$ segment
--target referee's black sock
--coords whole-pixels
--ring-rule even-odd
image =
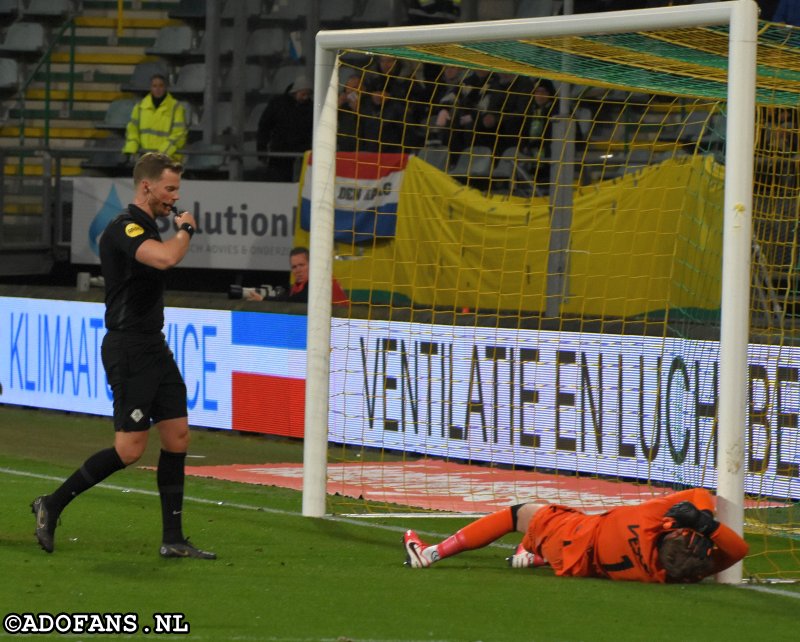
[[[177,543],[185,541],[182,530],[182,509],[184,490],[184,469],[186,453],[176,453],[161,449],[157,471],[157,481],[161,502],[162,512],[163,532],[162,543]]]
[[[111,447],[100,451],[89,457],[80,468],[64,481],[60,487],[47,498],[46,503],[53,522],[73,498],[102,481],[115,472],[125,467],[115,448]]]

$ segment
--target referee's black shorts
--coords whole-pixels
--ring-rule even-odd
[[[108,381],[113,393],[113,414],[115,431],[147,431],[152,423],[187,416],[187,405],[186,386],[162,333],[146,334],[117,331],[108,331],[103,339],[101,354]]]

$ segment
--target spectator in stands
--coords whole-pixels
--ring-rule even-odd
[[[450,146],[451,124],[460,95],[460,87],[464,72],[461,68],[453,66],[443,66],[432,84],[433,86],[427,99],[429,106],[429,128],[427,140],[427,144],[438,144],[446,146]]]
[[[257,152],[262,153],[290,153],[301,154],[311,148],[313,125],[313,87],[305,75],[299,74],[285,92],[272,98],[259,119],[257,131]],[[266,159],[266,169],[265,180],[275,182],[295,182],[295,168],[299,166],[298,157],[269,155]]]
[[[784,23],[793,26],[800,26],[800,2],[797,0],[780,0],[772,17],[772,22]]]
[[[525,119],[519,148],[521,152],[538,160],[535,183],[549,183],[550,177],[550,167],[547,161],[550,157],[552,137],[551,116],[555,114],[557,109],[555,97],[555,89],[552,82],[545,79],[538,82],[534,88],[533,101]]]
[[[365,70],[361,85],[363,93],[359,106],[359,151],[390,153],[402,153],[404,120],[406,114],[408,85],[407,81],[402,81],[393,74],[399,72],[399,67],[392,58],[380,57],[384,59],[378,63],[380,71]]]
[[[293,282],[289,290],[286,300],[290,302],[308,303],[309,257],[309,250],[301,245],[290,250],[290,266]],[[332,281],[332,305],[349,305],[349,299],[335,278]],[[248,296],[248,300],[259,301],[263,300],[260,294],[254,292]]]
[[[390,153],[399,153],[403,151],[405,123],[412,118],[409,110],[411,106],[408,100],[411,83],[401,62],[395,58],[388,56],[378,56],[365,68],[361,82],[362,98],[359,104],[359,151]]]
[[[150,83],[150,93],[134,106],[129,123],[126,128],[126,141],[122,151],[133,160],[134,155],[150,152],[158,152],[168,155],[179,163],[183,158],[179,153],[186,143],[187,135],[187,127],[185,110],[182,104],[169,93],[167,79],[161,74],[153,74]]]
[[[361,97],[361,73],[353,73],[342,84],[338,99],[337,150],[347,152],[358,151],[359,125],[359,116]]]
[[[510,73],[498,73],[493,83],[490,92],[489,111],[495,114],[499,120],[497,128],[497,138],[495,153],[499,154],[509,148],[516,148],[522,135],[526,115],[535,98],[535,94],[532,81],[529,77]]]
[[[475,69],[467,73],[462,81],[458,98],[451,122],[450,142],[449,147],[451,152],[456,153],[462,152],[472,146],[476,129],[482,127],[478,122],[480,112],[488,109],[488,98],[487,93],[490,82],[490,71],[482,69]]]

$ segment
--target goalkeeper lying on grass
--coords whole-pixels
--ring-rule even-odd
[[[727,568],[742,559],[748,551],[747,543],[733,530],[713,519],[714,497],[704,489],[692,489],[653,499],[638,505],[618,507],[598,515],[588,515],[563,505],[528,503],[505,508],[472,522],[437,545],[425,545],[411,529],[405,533],[406,566],[421,568],[464,551],[482,547],[513,531],[525,533],[522,541],[508,561],[512,567],[523,568],[550,564],[556,575],[606,578],[617,580],[670,583],[695,582]]]

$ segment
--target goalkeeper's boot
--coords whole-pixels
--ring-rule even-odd
[[[31,504],[31,509],[36,518],[36,522],[35,535],[42,549],[51,554],[54,549],[54,533],[57,519],[56,515],[51,517],[51,513],[46,504],[47,496],[38,496]]]
[[[191,544],[188,539],[177,543],[162,543],[159,553],[161,557],[168,558],[191,558],[213,560],[217,558],[215,553],[202,550],[197,548]]]
[[[524,548],[522,544],[519,544],[514,553],[506,559],[510,567],[515,568],[534,568],[547,565],[548,563],[542,556],[528,551]]]
[[[406,559],[404,564],[412,568],[422,568],[429,567],[432,563],[431,559],[424,554],[424,550],[428,547],[413,530],[408,530],[404,533],[403,542],[406,553]]]

